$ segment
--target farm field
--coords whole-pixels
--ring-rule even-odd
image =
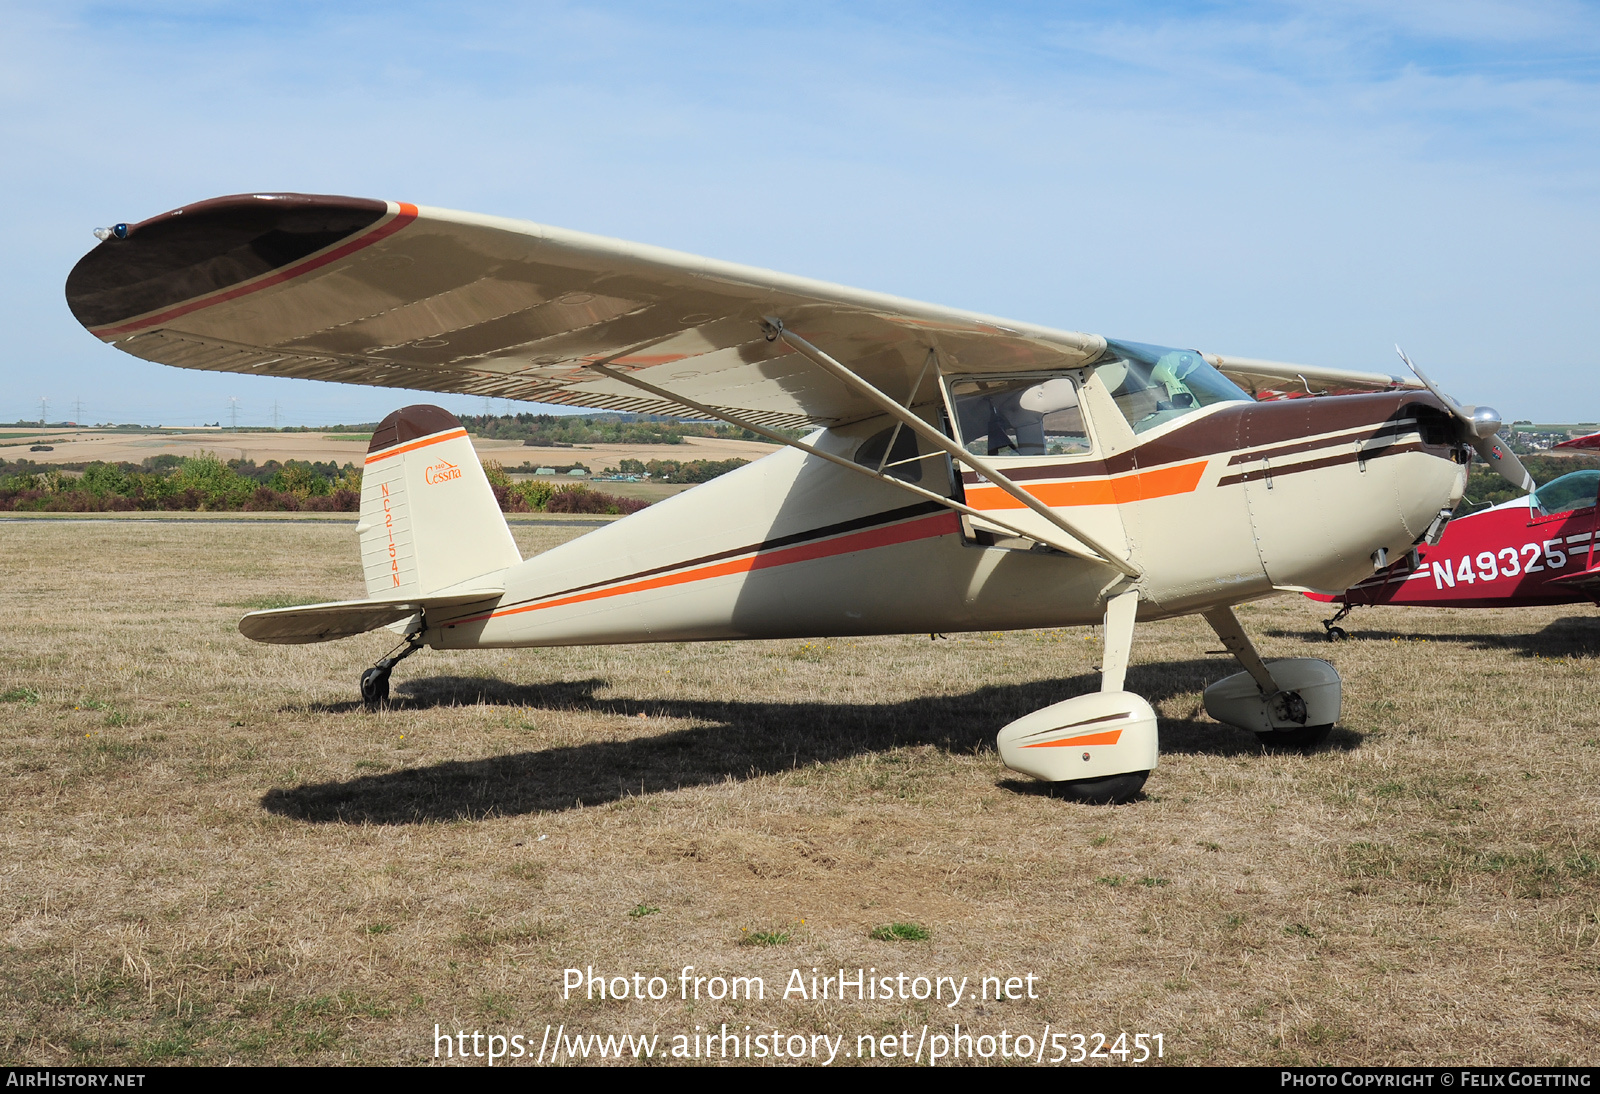
[[[1161,713],[1161,765],[1136,803],[1098,808],[1061,801],[1001,767],[992,740],[1005,721],[1098,684],[1099,633],[1092,629],[831,640],[416,654],[396,670],[394,706],[371,714],[355,700],[358,673],[394,645],[388,631],[323,646],[267,647],[243,640],[234,625],[250,609],[363,595],[352,526],[282,519],[245,523],[25,520],[0,523],[5,626],[0,636],[0,1055],[12,1064],[434,1063],[439,1031],[524,1036],[531,1057],[549,1023],[572,1035],[684,1035],[729,1030],[837,1037],[852,1063],[862,1036],[938,1034],[1161,1033],[1165,1062],[1200,1064],[1593,1064],[1600,1055],[1600,620],[1590,607],[1495,611],[1358,610],[1343,645],[1320,639],[1325,606],[1290,596],[1240,609],[1266,656],[1329,656],[1345,676],[1344,716],[1327,749],[1309,756],[1262,754],[1253,737],[1207,719],[1199,692],[1236,666],[1197,618],[1140,627],[1127,683]],[[1031,978],[1036,997],[996,1001],[784,999],[792,970],[821,977],[841,969],[882,977]],[[672,989],[663,1001],[562,999],[564,969],[590,967],[609,976],[660,976]],[[703,977],[762,977],[764,1000],[678,999],[681,968]],[[575,523],[512,523],[525,556],[585,532]]]
[[[105,431],[36,431],[11,433],[12,439],[0,438],[0,460],[31,459],[38,463],[139,462],[159,454],[185,457],[209,453],[223,460],[242,459],[264,464],[270,460],[363,464],[368,442],[365,436],[341,433],[296,433],[208,431],[191,433],[145,434]],[[527,447],[519,441],[472,438],[480,460],[498,460],[505,465],[585,462],[595,473],[624,459],[693,461],[698,460],[757,459],[777,449],[774,444],[715,437],[688,437],[679,445],[596,444],[564,448]],[[49,443],[54,451],[33,454],[32,444]]]

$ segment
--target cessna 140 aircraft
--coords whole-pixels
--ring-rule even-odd
[[[1314,747],[1340,715],[1341,680],[1322,659],[1261,660],[1232,606],[1283,591],[1341,591],[1424,538],[1460,500],[1471,447],[1483,452],[1500,421],[1490,408],[1465,409],[1393,376],[1228,358],[1016,322],[535,224],[391,202],[285,193],[218,198],[105,230],[65,287],[72,312],[95,336],[143,359],[189,368],[298,377],[723,420],[785,445],[786,449],[531,559],[521,559],[463,428],[439,407],[407,406],[380,424],[366,458],[358,533],[367,598],[248,614],[239,629],[261,642],[314,643],[390,626],[405,646],[364,674],[362,696],[384,702],[395,663],[414,650],[919,633],[1104,624],[1102,687],[1021,718],[998,732],[1003,762],[1087,800],[1126,800],[1158,763],[1155,711],[1123,686],[1136,621],[1201,613],[1244,669],[1206,689],[1208,713],[1274,744]],[[1527,477],[1509,454],[1495,463],[1514,482]],[[1312,392],[1314,383],[1349,395],[1271,399]],[[803,441],[778,430],[810,427]]]

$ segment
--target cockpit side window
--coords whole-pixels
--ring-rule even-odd
[[[1075,381],[1069,376],[1041,376],[1036,374],[1025,377],[986,377],[949,380],[949,391],[960,439],[965,449],[975,455],[1001,457],[1086,454],[1093,448],[1084,420]]]
[[[1094,366],[1134,432],[1139,434],[1214,403],[1233,401],[1253,402],[1250,396],[1215,369],[1196,351],[1171,349],[1129,342],[1108,342],[1105,356]]]
[[[1548,516],[1588,507],[1596,504],[1596,494],[1600,487],[1600,470],[1591,470],[1573,472],[1555,479],[1536,490],[1532,496],[1534,509]]]

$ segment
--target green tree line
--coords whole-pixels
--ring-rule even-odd
[[[685,437],[709,437],[746,440],[764,440],[760,435],[724,424],[622,415],[589,416],[534,414],[465,416],[461,420],[470,433],[492,439],[521,440],[530,445],[555,447],[592,444],[682,444]]]
[[[185,457],[165,455],[148,458],[140,464],[95,462],[81,465],[38,465],[26,460],[0,463],[0,511],[122,511],[153,510],[224,511],[313,511],[352,512],[359,509],[361,471],[352,464],[271,461],[259,466],[252,461],[224,461],[210,454]]]
[[[1460,514],[1511,500],[1523,494],[1481,460],[1475,457],[1471,464],[1462,507],[1458,510]],[[1523,455],[1518,458],[1539,487],[1555,479],[1572,472],[1600,467],[1600,457],[1574,454],[1570,455]]]
[[[95,462],[81,465],[41,465],[28,460],[0,462],[0,511],[37,512],[194,511],[292,511],[359,512],[362,471],[353,464],[270,461],[260,467],[252,461],[223,461],[212,455],[185,457],[161,455],[136,464]],[[643,500],[616,497],[580,484],[554,484],[537,480],[514,483],[499,464],[491,461],[484,468],[501,509],[508,512],[631,513],[648,505]]]

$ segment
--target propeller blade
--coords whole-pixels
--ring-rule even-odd
[[[1423,385],[1448,408],[1457,421],[1463,441],[1471,445],[1482,459],[1509,483],[1526,492],[1532,492],[1535,486],[1532,478],[1508,446],[1497,437],[1500,424],[1499,414],[1489,407],[1465,408],[1439,389],[1409,358],[1397,344],[1397,354]]]
[[[1397,344],[1395,349],[1402,360],[1429,392],[1441,401],[1457,419],[1465,423],[1470,427],[1472,423],[1472,415],[1452,398],[1440,390],[1409,358]]]
[[[1497,436],[1482,438],[1473,438],[1471,442],[1478,455],[1509,483],[1526,492],[1532,492],[1535,487],[1534,480],[1507,445]]]

